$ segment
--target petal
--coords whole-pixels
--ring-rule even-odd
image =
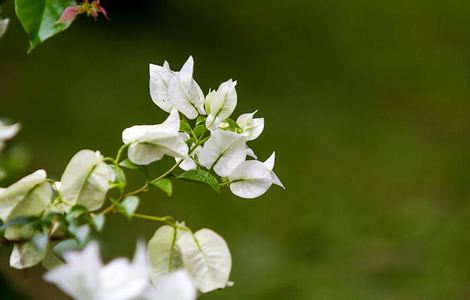
[[[235,195],[244,198],[255,198],[261,196],[269,189],[273,182],[271,172],[266,165],[258,161],[245,161],[236,168],[228,177],[230,181],[235,181],[229,185],[231,190]]]
[[[147,299],[170,300],[196,300],[196,287],[194,282],[189,273],[185,270],[181,270],[172,273],[161,278],[157,281],[151,295],[149,295]]]
[[[79,5],[75,5],[65,8],[60,18],[55,22],[57,23],[69,23],[75,20],[75,19],[79,13],[81,8]]]
[[[156,283],[162,277],[174,271],[183,267],[183,264],[180,249],[176,242],[180,235],[181,231],[171,226],[165,225],[158,229],[148,243],[148,255],[151,271],[150,275],[152,282]]]
[[[80,252],[67,252],[63,254],[66,264],[61,265],[51,271],[47,272],[44,276],[45,281],[56,284],[60,289],[75,299],[95,299],[97,294],[100,282],[99,278],[102,265],[101,259],[99,253],[99,248],[97,242],[93,242]]]
[[[45,170],[39,170],[23,178],[17,182],[13,184],[7,188],[1,191],[0,196],[0,217],[3,221],[7,220],[9,216],[15,209],[23,200],[27,194],[37,186],[45,182],[47,176]],[[48,200],[40,200],[41,203]]]
[[[274,167],[275,159],[275,153],[274,151],[271,155],[264,163],[269,170],[272,171]]]
[[[273,184],[277,185],[284,189],[285,191],[285,187],[280,180],[276,174],[272,171],[271,174],[273,180]]]
[[[193,234],[186,232],[179,238],[177,242],[181,251],[185,268],[189,271],[196,283],[200,292],[205,293],[225,287],[228,283],[232,264],[231,255],[225,240],[219,235],[213,231],[208,229],[202,229]]]
[[[153,125],[137,125],[125,129],[122,134],[122,140],[124,144],[126,144],[137,141],[141,138],[146,135],[146,134],[152,126]]]
[[[22,126],[18,123],[10,125],[5,125],[2,123],[0,123],[0,142],[2,142],[10,139],[14,137],[20,129],[21,127]]]
[[[162,159],[164,155],[163,149],[157,145],[140,143],[136,143],[131,145],[128,149],[128,157],[130,161],[138,165],[147,165],[155,161]]]
[[[170,103],[175,107],[189,119],[195,119],[200,114],[205,114],[204,105],[204,96],[199,86],[192,78],[194,61],[191,56],[190,56],[182,68],[170,81],[168,89],[168,95]]]
[[[230,131],[216,130],[212,132],[210,137],[203,147],[198,157],[200,164],[209,169],[213,169],[220,176],[227,176],[241,163],[246,159],[246,137]]]
[[[172,109],[169,116],[167,118],[163,123],[155,125],[139,125],[133,126],[128,128],[123,131],[122,136],[123,143],[127,144],[134,142],[155,142],[161,139],[166,139],[171,137],[175,137],[179,135],[180,118],[177,109]]]
[[[173,106],[168,99],[168,88],[170,80],[174,77],[175,73],[171,71],[167,62],[165,61],[164,65],[160,66],[151,64],[149,65],[150,73],[149,88],[150,86],[150,94],[153,102],[163,110],[167,112],[170,112]]]
[[[237,104],[237,95],[235,87],[237,82],[230,79],[220,85],[216,93],[211,96],[210,103],[210,107],[211,115],[222,120],[224,120],[230,116],[233,112]]]
[[[258,111],[256,111],[252,113],[243,114],[238,117],[236,122],[244,131],[248,132],[248,136],[247,140],[250,141],[254,140],[260,136],[264,129],[264,120],[263,118],[259,118],[253,119],[254,114]]]
[[[103,162],[103,159],[100,153],[89,150],[81,150],[73,156],[66,168],[61,178],[61,194],[65,201],[70,204],[82,204],[90,210],[97,210],[102,206],[109,188],[109,182],[114,180],[115,174],[110,166]]]
[[[0,38],[4,35],[8,27],[9,21],[9,19],[7,18],[5,19],[0,19]]]

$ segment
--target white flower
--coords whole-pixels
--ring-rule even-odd
[[[264,118],[253,118],[254,114],[258,111],[256,111],[252,113],[243,114],[238,117],[236,122],[244,132],[247,132],[248,134],[247,140],[250,141],[254,140],[259,137],[262,132],[263,132],[264,126]]]
[[[143,246],[139,245],[134,258],[131,264],[126,258],[119,258],[112,261],[108,265],[103,265],[100,257],[98,244],[92,241],[85,249],[80,252],[69,252],[64,254],[65,264],[59,266],[45,274],[44,279],[47,281],[55,284],[67,294],[75,299],[82,300],[123,300],[138,299],[145,291],[148,287],[149,281],[145,250]]]
[[[49,183],[47,183],[46,178],[47,176],[45,170],[39,170],[21,179],[7,188],[0,191],[0,219],[6,221],[12,218],[20,216],[24,216],[39,215],[44,210],[51,199],[52,195],[52,190]]]
[[[106,198],[106,195],[109,189],[109,182],[114,180],[115,174],[112,168],[103,161],[103,157],[99,151],[85,150],[81,150],[74,155],[68,164],[61,178],[59,189],[63,198],[67,204],[71,205],[80,204],[91,210],[97,210],[102,206]]]
[[[1,151],[4,146],[4,142],[14,137],[20,129],[20,124],[18,123],[10,125],[7,125],[0,121],[0,149]],[[1,22],[3,21],[0,21],[0,37],[1,35]]]
[[[256,160],[249,160],[242,163],[227,177],[232,182],[230,185],[230,190],[236,195],[243,198],[255,198],[262,195],[270,188],[273,183],[278,185],[284,188],[284,187],[273,171],[275,157],[274,153],[264,163]]]
[[[5,19],[0,19],[0,38],[4,35],[8,27],[9,21],[9,19],[7,18]]]
[[[209,93],[205,100],[205,106],[208,114],[210,114],[207,120],[206,125],[208,128],[211,127],[216,120],[224,120],[230,116],[233,112],[237,104],[237,94],[235,88],[237,82],[230,79],[219,86],[218,90]]]
[[[140,165],[146,165],[159,160],[165,155],[183,159],[188,157],[188,147],[185,142],[183,136],[179,133],[180,121],[178,111],[174,108],[168,117],[163,123],[156,125],[145,125],[135,126],[125,129],[122,134],[122,139],[125,144],[131,143],[128,150],[128,158],[134,163]]]
[[[168,94],[168,87],[171,79],[174,77],[175,73],[171,71],[168,62],[165,61],[163,66],[149,64],[150,78],[149,82],[150,90],[150,94],[153,102],[163,110],[167,112],[170,112],[173,106],[169,101]]]
[[[180,112],[190,119],[195,119],[199,114],[204,115],[206,114],[204,108],[204,95],[201,89],[193,79],[193,70],[194,62],[192,57],[190,56],[181,69],[176,75],[171,78],[168,88],[168,98],[170,103]]]
[[[167,275],[161,277],[155,282],[154,286],[150,286],[143,297],[143,299],[154,300],[192,300],[196,299],[196,286],[193,280],[189,274],[186,270],[180,270],[171,273]]]
[[[199,146],[193,150],[189,155],[190,157],[183,160],[179,165],[180,168],[185,171],[193,170],[197,168],[197,162],[196,164],[197,158],[202,148],[203,147]],[[177,158],[174,160],[178,163],[182,160],[181,158]]]
[[[247,153],[246,136],[230,131],[216,130],[212,132],[210,137],[204,145],[198,156],[199,161],[201,165],[209,169],[213,169],[218,175],[223,177],[227,176],[240,164],[245,160]]]

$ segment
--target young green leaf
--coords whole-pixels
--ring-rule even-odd
[[[16,13],[24,29],[29,36],[30,44],[28,52],[31,51],[44,41],[60,32],[65,30],[69,27],[71,23],[56,23],[66,8],[77,3],[73,0],[15,0],[15,7]]]
[[[232,264],[230,251],[224,239],[212,230],[206,229],[202,229],[193,234],[186,232],[182,234],[177,243],[181,251],[184,267],[189,271],[196,283],[200,292],[205,293],[218,289],[226,287],[229,282],[229,278]]]
[[[40,232],[38,233],[36,233],[32,239],[32,241],[34,245],[38,251],[45,251],[46,247],[47,247],[49,242],[49,238],[47,234]]]
[[[198,118],[196,120],[196,125],[205,124],[206,120],[206,117],[204,116],[198,116]]]
[[[155,180],[151,182],[151,185],[157,187],[163,191],[167,196],[171,196],[173,188],[172,189],[172,184],[171,180],[167,178],[162,178],[164,179]]]
[[[181,131],[191,134],[192,130],[190,125],[187,119],[185,118],[181,118],[180,123],[180,131]]]
[[[162,276],[166,275],[178,269],[182,268],[183,264],[180,250],[177,244],[177,240],[182,232],[177,229],[168,225],[164,225],[158,229],[148,243],[147,250],[151,272],[151,279],[155,282]]]
[[[88,224],[85,224],[77,227],[71,228],[71,230],[78,242],[82,246],[86,244],[89,238],[91,230]]]
[[[50,244],[46,249],[45,255],[42,261],[42,263],[43,267],[47,270],[51,270],[58,266],[63,264],[63,261],[59,258],[51,247]]]
[[[103,229],[105,222],[105,215],[103,214],[98,214],[94,216],[92,220],[94,228],[98,231],[101,231]]]
[[[194,182],[203,183],[207,184],[208,185],[212,188],[219,194],[220,190],[219,184],[217,180],[213,175],[208,172],[204,170],[198,169],[194,170],[191,170],[183,173],[176,177],[177,179],[181,179]]]
[[[197,125],[193,130],[194,135],[198,140],[203,136],[206,131],[206,127],[203,125]]]
[[[66,252],[72,251],[76,251],[81,249],[81,248],[76,239],[68,239],[58,243],[57,245],[53,247],[53,251],[58,255],[61,255]]]
[[[128,159],[125,159],[119,163],[119,166],[132,170],[136,170],[141,168],[142,167],[133,163]]]
[[[138,207],[140,201],[138,197],[136,196],[127,196],[120,204],[119,209],[122,214],[128,218],[131,218],[134,213]]]

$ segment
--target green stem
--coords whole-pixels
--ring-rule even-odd
[[[124,151],[128,148],[130,144],[125,144],[121,146],[118,151],[116,157],[114,161],[114,162],[117,167],[122,156]]]

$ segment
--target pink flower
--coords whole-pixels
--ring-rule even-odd
[[[69,23],[75,20],[76,16],[80,14],[86,14],[96,20],[101,13],[105,18],[109,20],[106,9],[100,5],[100,0],[94,0],[90,3],[89,0],[84,0],[81,4],[77,5],[70,6],[66,8],[57,22],[58,23]]]
[[[74,21],[77,15],[81,13],[81,6],[79,5],[73,5],[75,6],[70,6],[66,8],[63,12],[61,16],[57,21],[57,23],[68,23]]]

